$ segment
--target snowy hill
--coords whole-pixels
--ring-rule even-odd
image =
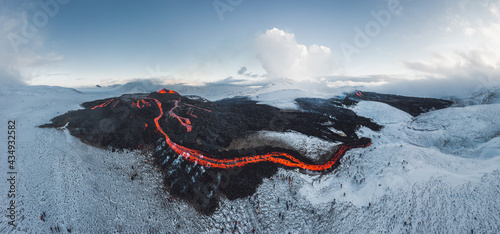
[[[492,149],[488,145],[494,146],[500,135],[500,118],[497,117],[500,115],[500,104],[490,104],[488,105],[480,105],[450,108],[436,111],[423,115],[411,123],[408,127],[408,134],[412,135],[411,143],[425,147],[435,147],[446,153],[472,158],[488,155],[492,157],[499,154],[500,151],[494,152],[483,152],[477,147]]]
[[[142,92],[158,91],[155,85],[139,85],[74,90],[66,88],[41,86],[0,88],[0,97],[2,144],[5,150],[7,143],[8,121],[15,120],[16,126],[16,218],[16,227],[8,225],[7,208],[11,199],[6,196],[10,186],[5,172],[0,184],[2,215],[0,226],[0,233],[46,233],[57,226],[66,234],[70,228],[73,233],[145,232],[200,233],[220,233],[223,227],[228,234],[237,223],[236,233],[249,233],[253,228],[258,233],[468,233],[500,233],[500,118],[500,104],[492,99],[488,104],[458,106],[430,112],[414,117],[407,113],[383,103],[368,101],[362,101],[350,108],[356,113],[384,126],[381,131],[376,132],[364,127],[357,131],[358,135],[371,138],[373,144],[366,148],[352,149],[346,153],[337,169],[327,174],[306,173],[297,169],[292,170],[280,169],[272,180],[266,178],[252,197],[233,200],[222,199],[213,216],[202,215],[185,201],[174,199],[163,188],[160,171],[155,170],[150,158],[139,150],[119,152],[94,147],[83,143],[64,129],[43,129],[36,127],[48,122],[51,118],[71,110],[81,109],[81,103],[137,91]],[[329,97],[325,93],[315,94],[286,85],[256,91],[252,87],[214,86],[203,87],[179,87],[179,93],[197,95],[214,100],[244,94],[257,101],[285,108],[297,107],[293,100],[297,97]],[[298,147],[329,146],[299,135],[291,142]],[[291,131],[275,137],[263,132],[264,136],[276,139],[293,138]],[[2,156],[1,172],[9,171],[6,155]],[[45,221],[39,220],[42,212],[46,213]],[[134,174],[138,175],[133,181],[129,178]]]

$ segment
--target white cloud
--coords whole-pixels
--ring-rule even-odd
[[[319,76],[330,75],[333,71],[335,67],[332,57],[331,50],[327,47],[314,44],[308,47],[297,42],[293,33],[288,33],[277,28],[273,28],[260,35],[255,42],[257,53],[257,57],[266,71],[268,78],[287,78],[300,81],[314,79]]]
[[[408,61],[403,62],[406,67],[418,71],[424,72],[439,78],[446,78],[451,76],[464,75],[471,75],[477,73],[487,73],[492,72],[500,66],[500,61],[496,58],[498,57],[494,52],[486,50],[474,49],[475,50],[463,51],[457,51],[448,54],[442,53],[437,53],[431,58],[426,60]]]
[[[0,38],[0,81],[3,85],[8,84],[24,84],[31,79],[30,70],[63,60],[62,56],[53,52],[46,53],[42,52],[44,43],[43,36],[39,29],[28,37],[25,37],[26,26],[29,22],[26,9],[19,7],[6,8],[0,9],[0,35],[5,35]],[[29,6],[22,5],[28,8]]]
[[[28,67],[43,66],[49,64],[55,63],[63,60],[65,58],[64,57],[58,54],[54,53],[49,53],[43,56],[38,54],[32,53],[27,54],[17,55],[17,62],[19,66],[24,67]]]
[[[459,38],[452,38],[449,43],[454,45],[450,52],[445,50],[441,51],[437,49],[430,58],[422,59],[411,61],[403,61],[404,66],[425,76],[427,78],[410,82],[406,85],[415,90],[419,89],[423,92],[436,96],[440,93],[444,95],[466,95],[479,90],[490,89],[496,89],[500,87],[500,42],[500,17],[497,13],[498,6],[500,6],[500,1],[490,2],[486,4],[477,4],[475,2],[466,1],[463,7],[469,10],[461,11],[453,11],[452,16],[448,18],[451,25],[458,29],[457,32],[463,33],[462,36],[467,38],[466,43],[453,43]],[[477,12],[481,12],[481,17],[477,17]],[[475,12],[471,15],[469,12]]]
[[[16,84],[22,83],[20,77],[19,73],[14,67],[13,59],[15,61],[14,53],[12,49],[9,41],[6,36],[8,33],[19,25],[19,21],[13,19],[4,15],[4,11],[0,11],[0,35],[4,35],[0,39],[0,81],[3,84],[17,83]]]
[[[473,36],[475,34],[476,30],[470,27],[466,27],[464,31],[464,34],[467,36]]]
[[[495,16],[500,18],[500,9],[499,11],[500,6],[499,6],[500,4],[494,5],[493,3],[490,8],[490,12]]]
[[[415,71],[424,73],[425,78],[411,81],[405,81],[399,84],[396,82],[390,85],[396,87],[410,89],[414,93],[432,96],[456,96],[469,95],[480,90],[490,90],[500,88],[500,59],[496,53],[487,49],[481,49],[477,48],[466,51],[462,51],[458,50],[452,53],[437,53],[431,58],[426,60],[408,61],[404,62],[405,66]]]

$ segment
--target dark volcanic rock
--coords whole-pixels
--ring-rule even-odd
[[[432,110],[436,110],[446,108],[452,105],[453,103],[452,101],[433,98],[428,98],[410,97],[397,95],[385,94],[381,94],[373,92],[363,92],[360,91],[351,93],[346,96],[354,100],[360,100],[375,101],[385,103],[408,113],[413,116],[417,116],[421,114]]]
[[[343,108],[339,101],[335,99],[304,98],[299,98],[295,100],[301,109],[326,116],[332,121],[332,126],[336,129],[343,131],[347,136],[349,138],[357,138],[355,131],[361,126],[365,126],[373,130],[378,131],[383,127],[373,122],[369,119],[365,117],[358,116],[355,112],[349,109]],[[353,103],[345,100],[341,103],[349,103],[350,106]],[[323,131],[328,132],[325,128]],[[336,136],[330,136],[334,138]]]
[[[203,213],[210,214],[218,207],[218,200],[221,195],[233,200],[253,194],[263,178],[269,178],[283,165],[270,162],[251,163],[241,167],[221,168],[206,166],[186,160],[186,155],[182,155],[166,142],[166,135],[175,144],[200,152],[214,159],[230,160],[247,156],[264,155],[271,152],[283,152],[307,164],[317,163],[292,150],[264,144],[245,149],[229,150],[228,147],[234,139],[241,139],[263,130],[279,132],[292,131],[315,137],[332,142],[339,142],[349,145],[360,141],[365,146],[369,145],[369,139],[359,139],[355,132],[362,125],[377,131],[382,127],[366,118],[358,116],[352,111],[343,107],[355,103],[350,100],[300,98],[296,100],[302,110],[285,112],[277,108],[259,104],[246,98],[234,98],[211,102],[199,97],[184,97],[173,91],[163,90],[147,94],[128,94],[119,97],[83,103],[84,109],[72,111],[52,119],[50,123],[40,127],[59,127],[66,126],[70,133],[88,144],[115,149],[139,149],[149,146],[155,149],[153,155],[157,166],[163,171],[165,187],[174,195],[191,202]],[[329,129],[334,128],[346,134],[340,134]],[[332,156],[338,152],[331,152]],[[158,125],[154,124],[157,118]]]

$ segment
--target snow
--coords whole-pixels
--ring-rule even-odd
[[[426,147],[435,147],[444,152],[465,157],[479,157],[481,154],[481,150],[475,149],[481,145],[484,147],[492,149],[482,144],[488,144],[487,142],[500,135],[500,108],[500,104],[491,104],[487,105],[477,105],[473,106],[449,108],[436,111],[425,114],[416,119],[413,123],[409,125],[407,131],[414,136],[411,141],[414,144]]]
[[[412,120],[412,116],[409,114],[403,111],[384,103],[371,101],[360,101],[357,105],[352,108],[357,114],[365,117],[370,118],[376,122],[383,125],[399,123],[406,123]]]
[[[342,94],[341,90],[334,90],[329,88],[325,89],[322,84],[310,83],[294,83],[284,80],[280,80],[268,84],[256,89],[242,93],[242,95],[249,96],[253,100],[258,101],[258,103],[273,106],[282,109],[291,109],[296,110],[298,108],[295,102],[295,99],[303,97],[316,98],[328,98]]]
[[[294,150],[302,154],[303,156],[315,161],[321,160],[321,156],[329,153],[336,150],[340,143],[330,142],[320,139],[320,138],[308,136],[298,132],[292,131],[282,132],[264,131],[260,131],[246,139],[258,139],[261,141],[266,141],[270,145],[278,146],[281,145],[285,148]],[[257,146],[263,143],[258,142],[256,146]],[[246,144],[252,144],[250,140],[250,142],[246,142]]]
[[[297,170],[279,169],[278,175],[294,178],[290,180],[281,178],[265,179],[257,190],[256,197],[233,200],[222,199],[219,208],[212,217],[200,215],[192,206],[181,200],[169,201],[170,195],[163,188],[160,173],[147,161],[148,157],[137,151],[115,152],[90,146],[69,135],[68,130],[43,129],[37,128],[57,115],[80,108],[80,103],[136,91],[145,92],[156,91],[156,85],[136,85],[80,89],[43,86],[11,87],[0,87],[1,131],[1,146],[6,147],[7,120],[16,120],[17,171],[16,192],[17,228],[7,225],[6,209],[9,199],[6,195],[8,189],[7,174],[3,173],[0,185],[0,203],[1,207],[0,232],[44,233],[57,224],[64,232],[69,227],[76,233],[142,232],[203,233],[219,233],[223,226],[228,233],[238,220],[238,233],[249,233],[253,227],[257,233],[376,233],[380,232],[453,233],[496,233],[500,232],[500,134],[500,104],[493,103],[449,108],[431,112],[415,117],[383,103],[362,101],[352,109],[359,115],[371,118],[385,127],[378,133],[363,127],[357,132],[360,136],[372,138],[373,145],[348,151],[335,172],[313,176]],[[299,91],[291,85],[276,84],[263,88],[246,89],[227,86],[185,87],[180,94],[195,94],[214,99],[245,94],[260,102],[288,108],[293,106],[293,97],[305,96],[309,91]],[[284,133],[261,133],[268,137],[285,140],[299,148],[303,147],[314,155],[314,147],[328,147],[316,139],[290,132]],[[7,171],[6,157],[1,156],[0,172]],[[42,211],[47,213],[46,223],[39,220]],[[134,173],[139,174],[133,181],[129,177]],[[312,98],[324,95],[311,93]]]
[[[294,102],[295,99],[301,97],[307,97],[308,95],[307,93],[301,90],[295,89],[290,89],[286,90],[282,90],[266,93],[261,94],[252,98],[260,104],[265,104],[276,107],[282,109],[298,109],[296,104]]]

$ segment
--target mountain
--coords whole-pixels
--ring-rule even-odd
[[[208,168],[177,157],[172,159],[165,137],[155,132],[154,119],[160,115],[153,101],[149,109],[133,98],[150,96],[160,90],[144,90],[142,94],[125,95],[120,98],[129,100],[127,107],[131,114],[155,116],[146,129],[152,130],[152,146],[130,147],[98,147],[88,139],[86,144],[77,137],[71,121],[55,125],[56,129],[39,127],[66,113],[91,113],[91,109],[123,94],[114,87],[80,89],[40,86],[0,87],[3,132],[7,133],[8,121],[15,121],[16,158],[13,171],[4,163],[0,164],[0,172],[16,171],[15,199],[2,195],[0,202],[6,211],[14,199],[16,228],[8,224],[10,218],[4,215],[0,222],[0,232],[47,232],[56,225],[66,232],[141,232],[220,233],[221,229],[232,231],[237,220],[237,232],[250,232],[293,233],[406,232],[429,233],[447,232],[458,233],[495,233],[499,231],[500,153],[499,104],[494,97],[486,102],[468,102],[475,97],[454,98],[452,106],[441,109],[431,108],[415,116],[388,103],[371,100],[354,100],[338,93],[313,92],[290,86],[248,95],[247,98],[220,99],[244,95],[245,89],[213,86],[186,88],[187,93],[175,89],[181,97],[181,103],[198,106],[178,105],[173,117],[167,113],[176,105],[174,100],[165,100],[161,129],[179,145],[211,152],[211,156],[219,156],[218,151],[224,148],[234,152],[259,147],[263,141],[304,162],[324,163],[325,154],[354,139],[371,138],[370,146],[347,149],[331,170],[313,171],[266,162],[258,175],[235,170],[216,169],[225,173],[208,173]],[[209,103],[223,109],[241,102],[244,106],[278,114],[277,122],[264,121],[255,123],[265,127],[245,133],[246,123],[235,129],[241,130],[240,139],[214,148],[203,148],[190,135],[197,126],[222,127],[220,123],[203,119],[211,113],[197,108],[210,107]],[[254,191],[241,197],[235,197],[222,193],[218,194],[217,208],[207,216],[195,203],[168,189],[165,168],[160,165],[164,160],[183,185],[204,169],[211,181],[216,181],[229,190],[239,192],[237,187],[230,190],[232,181],[247,181],[255,184]],[[127,114],[126,124],[113,127],[111,114],[105,108],[115,103],[110,102],[103,108],[94,108],[100,115],[79,116],[82,122],[97,124],[101,130],[96,139],[123,130],[142,132],[149,118],[140,120]],[[303,127],[327,124],[318,133],[302,130],[301,122],[292,122],[302,115],[315,117]],[[331,123],[319,121],[325,119],[361,123],[353,132]],[[0,191],[7,195],[10,187],[6,180],[0,186]],[[123,138],[116,142],[137,143],[137,138]],[[186,120],[188,116],[193,129],[187,134]],[[201,194],[210,194],[210,186],[203,186]],[[248,113],[243,110],[243,115],[225,117],[234,121]],[[287,94],[287,101],[279,101],[280,94]],[[254,110],[254,117],[267,117]],[[39,219],[42,212],[46,213],[45,222]],[[202,93],[216,93],[212,99]],[[8,146],[6,134],[1,144]],[[197,94],[208,99],[190,97]],[[337,116],[354,117],[343,120]],[[285,106],[283,111],[274,104]],[[221,154],[222,159],[232,155]],[[176,163],[182,170],[173,168]],[[212,139],[200,139],[202,143]]]
[[[357,116],[353,111],[345,108],[336,100],[312,99],[296,99],[302,110],[284,112],[277,108],[261,104],[247,98],[232,98],[211,102],[205,99],[182,96],[175,91],[164,89],[158,92],[133,94],[125,94],[117,97],[83,103],[84,109],[68,112],[52,119],[50,123],[40,127],[66,128],[70,134],[79,138],[86,143],[101,147],[109,147],[120,150],[127,149],[155,149],[152,153],[156,166],[164,175],[164,183],[168,191],[177,197],[193,202],[196,208],[205,214],[211,214],[218,208],[219,195],[232,199],[247,197],[254,193],[263,178],[270,178],[277,172],[277,166],[322,172],[331,171],[345,152],[351,148],[369,146],[370,140],[366,138],[359,138],[355,131],[363,125],[378,132],[382,127],[366,118]],[[321,163],[306,157],[284,141],[278,143],[270,142],[271,135],[259,138],[255,135],[262,131],[295,133],[317,138],[321,140],[340,144],[323,155]],[[219,177],[231,171],[237,170],[237,175],[228,176],[228,184],[221,184]],[[251,146],[247,142],[254,142]]]

